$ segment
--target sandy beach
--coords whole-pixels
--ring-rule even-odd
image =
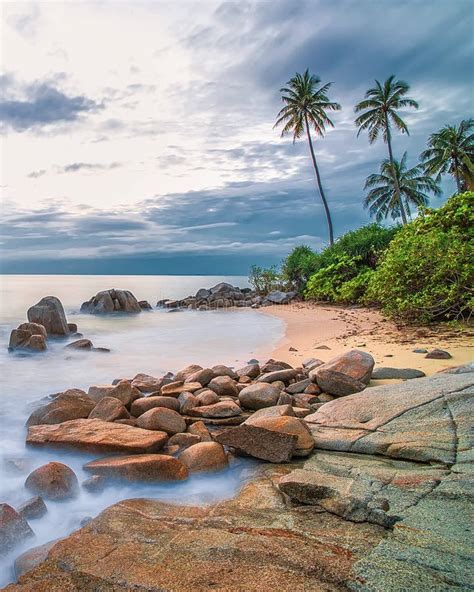
[[[263,313],[275,316],[283,320],[286,325],[285,335],[273,352],[272,356],[296,366],[307,358],[314,357],[326,361],[338,354],[354,348],[364,350],[372,354],[378,366],[419,369],[430,375],[449,367],[465,364],[474,361],[474,331],[467,328],[461,331],[444,326],[422,327],[402,327],[385,318],[378,311],[364,308],[351,308],[302,302],[284,306],[273,306],[260,309]],[[418,348],[430,350],[436,348],[445,349],[452,355],[452,359],[444,360],[426,359],[425,354],[412,352]]]

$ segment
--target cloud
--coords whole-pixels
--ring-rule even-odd
[[[48,81],[43,82],[39,81],[26,85],[18,84],[12,76],[3,78],[2,90],[4,95],[0,98],[0,123],[4,129],[12,129],[16,131],[22,131],[40,128],[60,123],[69,123],[77,121],[85,114],[99,110],[102,106],[83,95],[68,95],[55,87],[52,82]],[[19,94],[23,98],[18,98]]]
[[[42,170],[33,171],[28,174],[27,177],[35,179],[41,177],[45,175],[47,171],[44,169],[40,169]]]
[[[63,166],[57,166],[56,168],[57,172],[62,173],[73,173],[78,172],[83,170],[90,171],[103,171],[112,170],[120,167],[123,165],[119,162],[113,162],[109,164],[93,163],[80,162],[76,162]]]

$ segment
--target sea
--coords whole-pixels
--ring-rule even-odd
[[[50,461],[64,462],[74,470],[80,482],[90,476],[83,471],[83,464],[101,455],[25,446],[25,421],[43,397],[72,388],[88,389],[90,385],[111,383],[115,378],[131,378],[140,372],[159,377],[169,371],[175,372],[192,363],[208,366],[223,364],[235,367],[243,366],[250,358],[267,359],[285,332],[283,324],[279,319],[252,309],[204,311],[186,310],[172,313],[155,307],[157,301],[165,298],[180,299],[224,281],[241,288],[248,287],[247,278],[242,276],[142,276],[6,275],[0,277],[0,501],[16,507],[33,496],[24,487],[25,479],[32,470]],[[112,504],[124,499],[141,497],[164,500],[180,504],[207,504],[232,497],[256,470],[256,461],[242,459],[234,462],[225,471],[191,476],[187,481],[174,484],[122,484],[107,488],[101,493],[89,493],[81,488],[80,496],[70,501],[58,502],[46,501],[48,512],[44,517],[29,522],[36,536],[6,556],[0,557],[0,586],[15,580],[14,559],[25,550],[67,535]],[[52,340],[46,353],[31,355],[8,353],[9,332],[27,319],[27,309],[45,296],[56,296],[61,300],[69,322],[77,323],[79,331],[97,347],[110,348],[110,353],[90,352],[73,352],[64,348],[66,340]],[[148,300],[154,309],[137,315],[119,315],[103,316],[82,314],[80,305],[99,291],[112,288],[129,290],[140,300]]]

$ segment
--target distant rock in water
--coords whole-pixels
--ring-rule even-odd
[[[65,336],[69,335],[70,331],[62,303],[57,297],[51,296],[46,296],[28,310],[27,315],[29,322],[43,325],[48,335],[61,336]]]
[[[31,352],[41,352],[47,350],[46,340],[47,336],[46,329],[42,325],[35,323],[23,323],[18,328],[11,331],[9,345],[8,347],[9,351],[20,350]]]
[[[111,289],[109,290],[101,291],[89,300],[81,305],[81,312],[93,314],[109,314],[117,312],[132,313],[139,313],[142,309],[139,302],[131,292],[127,290],[121,290]]]

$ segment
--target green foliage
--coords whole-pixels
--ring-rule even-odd
[[[318,263],[319,259],[319,255],[313,251],[310,247],[303,245],[295,248],[283,261],[281,270],[282,278],[295,289],[299,291],[304,288],[309,278],[319,267]]]
[[[465,318],[471,315],[474,303],[474,292],[473,287],[474,273],[472,243],[474,232],[474,192],[469,192],[451,197],[442,208],[435,210],[424,210],[418,218],[400,231],[391,243],[375,273],[371,277],[365,300],[380,304],[385,312],[397,319],[414,323],[425,323],[439,320]]]
[[[272,266],[268,268],[263,268],[255,265],[251,267],[249,278],[249,282],[253,289],[257,291],[260,294],[267,294],[272,291],[281,288],[281,280],[278,272],[276,266]]]

